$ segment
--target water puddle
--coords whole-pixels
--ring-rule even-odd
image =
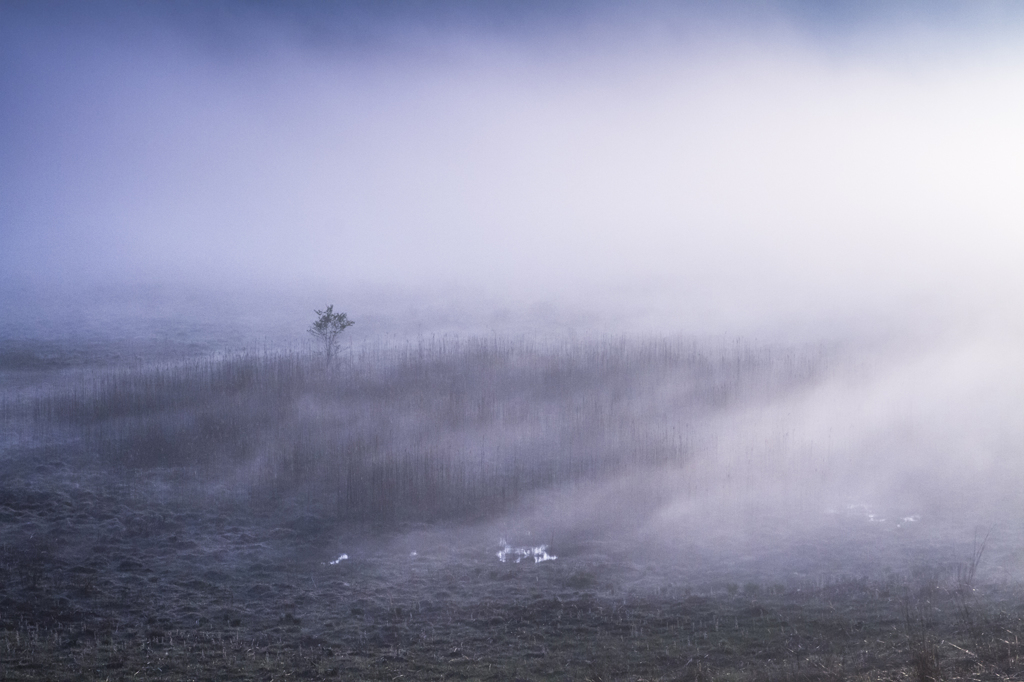
[[[502,549],[497,552],[498,560],[503,563],[508,562],[520,563],[524,560],[532,559],[536,563],[556,560],[557,556],[552,555],[548,553],[548,545],[541,545],[534,547],[513,547],[502,539],[501,543]]]
[[[888,520],[875,512],[867,505],[863,504],[848,504],[841,510],[833,508],[828,509],[826,513],[830,515],[837,515],[841,514],[849,518],[859,518],[874,524],[885,524]],[[896,524],[896,528],[901,528],[909,524],[919,522],[921,518],[919,514],[902,517]]]
[[[897,524],[896,528],[901,528],[905,525],[916,522],[920,521],[920,515],[913,515],[911,516],[907,516],[902,518],[900,523]]]

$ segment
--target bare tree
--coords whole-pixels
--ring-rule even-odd
[[[323,310],[317,310],[313,311],[319,316],[307,331],[313,336],[322,347],[325,359],[325,367],[330,367],[331,363],[337,352],[339,343],[338,338],[344,330],[353,325],[354,321],[349,320],[346,313],[333,313],[333,305],[329,305]]]

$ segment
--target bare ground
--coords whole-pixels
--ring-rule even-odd
[[[284,500],[255,512],[243,505],[215,504],[205,497],[185,498],[166,472],[142,481],[113,480],[101,471],[30,454],[5,462],[0,491],[0,680],[55,679],[217,679],[769,680],[1024,679],[1024,591],[1013,581],[958,584],[953,567],[928,562],[927,551],[903,567],[869,574],[861,571],[784,573],[769,567],[770,551],[760,574],[738,559],[678,555],[673,559],[602,538],[554,537],[550,549],[557,561],[499,563],[494,525],[380,529],[346,526],[303,513],[298,500]]]

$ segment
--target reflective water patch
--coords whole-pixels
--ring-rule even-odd
[[[919,515],[913,515],[911,516],[907,516],[902,518],[901,522],[897,524],[896,528],[902,528],[904,525],[917,522],[921,519]]]
[[[548,545],[542,545],[534,547],[513,547],[503,540],[501,541],[502,549],[497,552],[498,559],[502,562],[507,562],[512,561],[519,564],[522,560],[532,558],[535,563],[554,560],[558,557],[547,553]]]
[[[854,518],[866,520],[870,523],[882,524],[886,524],[886,519],[879,514],[875,513],[868,505],[862,504],[847,504],[844,509],[830,508],[826,510],[826,514],[831,515],[840,515],[850,518]],[[907,516],[903,516],[900,521],[896,524],[896,528],[901,528],[908,524],[919,522],[922,517],[917,514]]]

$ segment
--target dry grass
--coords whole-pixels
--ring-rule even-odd
[[[769,403],[814,383],[828,368],[824,354],[671,341],[607,342],[554,346],[490,339],[365,348],[331,371],[302,354],[256,354],[95,370],[56,380],[1,404],[5,441],[0,467],[0,679],[494,679],[809,681],[866,680],[1024,680],[1024,602],[1018,585],[984,583],[983,556],[1006,555],[1006,537],[976,542],[966,561],[949,563],[949,548],[912,529],[882,533],[878,524],[836,513],[811,536],[803,527],[776,534],[764,515],[746,544],[692,543],[675,555],[659,554],[636,540],[567,536],[551,540],[556,562],[502,565],[496,559],[498,521],[484,523],[532,493],[594,483],[636,470],[668,471],[693,457],[723,410]],[[615,488],[640,501],[651,488]],[[740,554],[754,556],[754,570],[740,566]],[[351,559],[330,565],[343,550]]]
[[[135,471],[163,467],[194,470],[198,479],[222,482],[225,492],[256,504],[274,504],[281,496],[300,497],[312,508],[344,518],[390,523],[406,519],[429,520],[482,517],[503,512],[532,491],[646,468],[684,463],[696,445],[703,419],[743,401],[766,399],[805,384],[824,370],[822,353],[708,347],[682,340],[612,341],[550,346],[498,339],[442,340],[412,345],[368,346],[328,372],[317,359],[303,354],[251,354],[103,371],[81,376],[23,406],[39,443],[76,439],[112,469]],[[3,409],[10,419],[20,407],[10,403]]]

